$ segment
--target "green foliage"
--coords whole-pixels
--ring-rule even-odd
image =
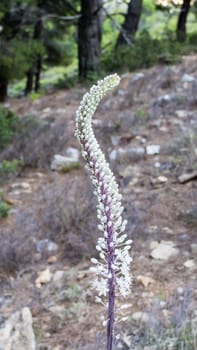
[[[3,218],[7,217],[9,213],[10,208],[8,204],[5,201],[4,203],[3,196],[3,192],[0,188],[0,219]]]
[[[0,107],[0,151],[4,149],[11,141],[16,130],[17,124],[19,123],[19,119],[18,118],[13,112],[8,109],[1,106]]]
[[[75,86],[78,80],[77,74],[76,73],[68,74],[67,73],[62,76],[64,77],[59,78],[57,82],[55,83],[55,87],[62,89],[67,89],[71,88]]]
[[[8,204],[3,201],[0,200],[0,219],[3,218],[7,217],[9,213],[10,208]]]
[[[169,64],[175,62],[180,56],[183,52],[183,48],[181,44],[170,37],[171,32],[167,37],[165,37],[161,40],[156,39],[151,37],[149,33],[145,30],[138,35],[133,46],[124,46],[118,47],[115,51],[112,47],[103,57],[102,63],[103,65],[103,69],[108,72],[124,70],[130,70],[130,71],[141,68],[146,68],[150,67],[155,64],[160,63],[165,63]]]
[[[22,160],[15,159],[11,161],[4,160],[1,162],[0,163],[0,183],[3,183],[11,177],[13,176],[17,176],[23,164]]]
[[[44,49],[41,43],[35,40],[28,40],[27,42],[21,37],[18,36],[8,41],[2,40],[1,43],[2,48],[0,58],[0,77],[5,78],[9,80],[15,79],[19,79],[23,78],[26,73],[30,68],[35,58],[39,54],[44,54]]]
[[[63,173],[67,173],[75,169],[79,169],[80,167],[80,162],[75,162],[65,165],[62,167],[60,172]]]

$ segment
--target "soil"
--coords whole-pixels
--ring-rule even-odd
[[[96,255],[95,245],[98,235],[96,213],[96,202],[83,160],[80,160],[80,168],[64,173],[50,171],[50,163],[55,152],[63,155],[67,147],[80,148],[74,136],[75,120],[75,112],[87,88],[79,86],[69,90],[53,91],[33,102],[26,98],[8,100],[9,107],[22,117],[30,114],[38,121],[47,121],[50,127],[41,133],[23,140],[19,147],[18,140],[3,154],[3,158],[24,155],[26,165],[17,178],[10,178],[3,186],[5,200],[11,205],[11,211],[8,217],[0,221],[1,246],[0,251],[0,304],[2,317],[6,317],[23,306],[27,306],[31,309],[37,342],[37,350],[96,349],[95,342],[99,343],[105,335],[100,318],[106,311],[94,301],[95,292],[91,288],[92,274],[89,270],[91,257]],[[180,175],[196,173],[197,166],[197,55],[191,55],[183,58],[182,62],[173,66],[160,66],[123,75],[119,86],[105,97],[95,114],[94,123],[95,134],[113,170],[123,196],[124,214],[128,221],[126,232],[133,240],[132,252],[133,258],[132,270],[133,282],[132,292],[126,303],[133,305],[125,312],[130,318],[116,327],[121,331],[125,329],[132,334],[131,317],[134,312],[148,310],[155,300],[163,303],[165,310],[170,311],[168,301],[176,294],[181,299],[189,287],[192,291],[191,309],[195,310],[197,303],[196,263],[197,205],[197,175],[182,181]],[[166,260],[151,258],[152,247],[162,241],[171,241],[178,250],[178,254]],[[50,269],[51,280],[38,286],[36,282],[39,272]],[[48,248],[39,250],[38,243],[45,239],[57,244],[53,251]],[[57,285],[53,279],[55,271],[65,271],[63,284]],[[147,146],[159,145],[160,149],[154,154],[147,154]],[[114,149],[118,158],[114,162],[111,154]],[[121,156],[119,152],[120,148],[125,150],[125,155]],[[192,261],[191,267],[187,267],[187,261]],[[117,311],[121,302],[117,299]]]

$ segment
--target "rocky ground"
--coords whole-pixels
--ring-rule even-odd
[[[1,155],[1,159],[23,158],[25,166],[18,177],[9,179],[3,187],[5,200],[12,206],[8,218],[0,220],[0,311],[0,349],[35,350],[41,350],[52,350],[103,349],[105,331],[102,327],[100,318],[104,313],[103,307],[95,303],[94,292],[91,288],[90,258],[96,255],[95,245],[98,234],[96,218],[96,203],[83,161],[80,157],[79,146],[74,136],[75,112],[86,88],[79,86],[71,90],[52,92],[33,102],[26,98],[8,100],[9,107],[22,117],[29,115],[33,121],[26,133],[15,139],[13,144]],[[117,349],[140,349],[139,330],[150,329],[153,324],[167,326],[173,319],[178,321],[191,317],[195,322],[195,311],[197,303],[196,277],[197,265],[197,182],[197,56],[183,57],[182,63],[172,66],[159,66],[122,76],[120,85],[102,101],[95,115],[94,128],[96,136],[113,170],[123,196],[124,214],[128,220],[127,233],[133,240],[133,290],[127,302],[130,306],[123,316],[128,316],[128,320],[116,326],[121,338]],[[22,343],[17,343],[16,329],[21,335]],[[155,331],[161,337],[161,327]],[[151,345],[145,349],[157,349]],[[131,345],[134,338],[137,345]],[[197,325],[193,331],[197,335]],[[23,320],[27,326],[20,325]],[[118,299],[117,307],[121,306]]]

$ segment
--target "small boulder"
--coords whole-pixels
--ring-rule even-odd
[[[55,287],[60,289],[61,288],[65,285],[66,273],[64,270],[57,270],[54,274],[52,278],[52,282],[54,286]]]
[[[23,309],[14,313],[6,320],[4,324],[1,324],[0,333],[0,349],[5,350],[35,350],[36,348],[35,337],[32,326],[32,317],[30,309],[28,307],[24,307]]]
[[[147,155],[155,155],[160,153],[160,145],[147,145],[146,147],[146,151]]]
[[[179,252],[179,250],[178,249],[174,247],[174,243],[170,241],[161,241],[157,247],[156,248],[152,250],[151,254],[150,254],[153,259],[160,260],[167,260],[172,257],[177,255]]]
[[[53,159],[51,165],[51,170],[56,171],[62,171],[67,172],[73,169],[75,169],[79,167],[79,162],[80,161],[76,160],[76,157],[68,156],[64,156],[56,154]]]
[[[195,78],[191,75],[185,73],[182,77],[181,80],[181,82],[186,83],[190,83],[195,81]]]
[[[46,268],[46,269],[38,273],[40,275],[37,278],[35,282],[37,287],[37,288],[41,288],[42,286],[43,285],[49,283],[51,281],[52,275],[49,269],[50,268]]]

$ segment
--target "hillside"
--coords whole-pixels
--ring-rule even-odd
[[[197,318],[193,313],[197,305],[196,282],[197,262],[197,181],[197,55],[183,57],[182,63],[171,66],[157,66],[150,69],[126,74],[122,77],[120,85],[102,101],[95,115],[94,122],[95,133],[108,160],[119,184],[128,223],[126,231],[133,240],[133,291],[127,303],[133,305],[127,310],[128,320],[117,325],[122,338],[116,349],[141,349],[140,342],[144,341],[143,349],[148,345],[147,350],[158,349],[151,344],[147,344],[140,332],[151,328],[156,319],[154,331],[157,339],[173,319],[178,321]],[[90,258],[96,255],[95,245],[98,234],[96,212],[96,201],[92,193],[92,188],[82,159],[73,167],[64,168],[63,172],[50,169],[54,155],[78,156],[80,148],[74,136],[75,120],[75,112],[86,89],[85,87],[77,86],[69,90],[54,91],[32,102],[28,98],[10,99],[7,105],[25,120],[31,115],[31,122],[27,133],[15,138],[12,145],[0,155],[0,162],[4,159],[23,158],[25,166],[16,178],[11,178],[3,185],[4,199],[11,207],[9,217],[0,220],[0,305],[2,322],[17,310],[27,306],[31,311],[38,350],[80,350],[103,349],[104,330],[101,325],[100,317],[105,310],[94,301],[94,292],[91,288]],[[185,350],[195,349],[191,343]],[[130,347],[134,338],[137,345]]]

